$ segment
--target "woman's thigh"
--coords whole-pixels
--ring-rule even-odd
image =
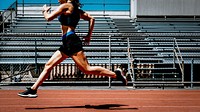
[[[71,56],[74,61],[79,68],[79,69],[83,71],[87,70],[89,66],[88,61],[84,53],[84,51],[80,51],[77,53],[72,56]]]
[[[60,63],[65,59],[69,57],[68,56],[58,50],[52,55],[52,56],[46,64],[48,66],[52,67]]]

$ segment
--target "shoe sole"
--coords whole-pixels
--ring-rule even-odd
[[[21,97],[32,98],[36,98],[37,96],[38,95],[34,95],[30,94],[26,95],[19,94],[17,95]]]

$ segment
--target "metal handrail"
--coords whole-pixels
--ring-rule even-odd
[[[135,89],[135,78],[134,67],[133,63],[134,59],[132,53],[131,55],[131,50],[129,37],[127,37],[127,45],[128,43],[127,48],[128,62],[128,74],[130,75],[132,83],[133,83],[133,89]]]
[[[4,12],[0,15],[1,17],[2,15],[3,19],[0,23],[0,26],[3,25],[3,32],[4,34],[4,30],[5,26],[4,25],[6,20],[7,20],[10,16],[12,21],[12,17],[13,9],[16,10],[17,8],[17,1],[14,2],[14,3],[9,6],[10,7],[3,11]],[[10,14],[8,14],[8,17],[7,15],[4,19],[4,14],[8,11],[10,10]],[[16,13],[17,15],[17,10]]]
[[[173,49],[174,55],[174,66],[175,64],[175,55],[178,62],[182,75],[182,82],[184,82],[184,61],[182,55],[180,51],[180,49],[177,42],[176,38],[174,38],[174,51]],[[177,52],[178,49],[178,53]],[[177,54],[179,53],[179,55]],[[179,58],[180,56],[180,60]],[[175,48],[175,46],[176,46],[176,47]]]

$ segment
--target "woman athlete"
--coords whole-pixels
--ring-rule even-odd
[[[71,57],[76,64],[77,66],[83,73],[88,74],[100,75],[109,77],[114,78],[118,78],[116,79],[122,81],[124,85],[127,85],[127,81],[126,77],[122,75],[122,70],[118,69],[114,72],[111,71],[105,68],[98,66],[90,66],[84,53],[83,47],[82,46],[82,42],[79,37],[75,34],[75,29],[80,19],[86,20],[89,24],[89,28],[88,33],[84,38],[84,44],[89,45],[92,33],[93,32],[95,19],[87,13],[80,9],[79,10],[80,5],[79,0],[59,0],[60,5],[58,6],[56,10],[51,13],[49,13],[50,8],[45,5],[43,7],[43,11],[44,17],[47,21],[51,21],[57,17],[61,24],[62,38],[62,44],[58,50],[56,51],[45,65],[45,66],[39,77],[32,87],[28,88],[23,92],[18,93],[19,96],[24,97],[28,97],[32,98],[37,97],[37,90],[46,78],[48,78],[53,67],[60,63],[67,58]]]

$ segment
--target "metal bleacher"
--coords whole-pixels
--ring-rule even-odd
[[[179,67],[179,63],[175,57],[174,50],[180,49],[179,57],[181,55],[184,61],[184,64],[191,64],[192,59],[194,64],[200,64],[200,38],[199,17],[192,20],[189,18],[160,18],[148,17],[138,18],[134,20],[130,18],[112,18],[108,15],[104,15],[96,13],[92,15],[96,18],[95,26],[91,42],[89,46],[84,46],[84,49],[89,62],[93,66],[97,65],[105,67],[112,70],[116,69],[118,67],[122,67],[129,80],[129,84],[132,82],[138,86],[159,85],[164,85],[175,84],[175,86],[183,86],[185,80],[180,68]],[[34,14],[32,9],[30,13],[21,14],[21,12],[14,18],[12,23],[9,28],[7,28],[1,38],[0,55],[0,60],[1,68],[5,68],[2,73],[5,76],[0,76],[4,79],[9,71],[10,74],[16,76],[20,74],[23,74],[31,68],[38,71],[31,71],[24,74],[31,76],[26,79],[25,80],[24,75],[20,75],[22,81],[33,81],[32,78],[37,78],[43,67],[50,57],[59,47],[61,43],[61,34],[59,22],[56,19],[51,22],[46,22],[40,13]],[[64,61],[53,69],[50,76],[47,80],[50,81],[67,80],[74,81],[103,81],[107,83],[107,77],[99,77],[92,75],[88,76],[81,73],[76,67],[73,61],[69,58]],[[81,38],[85,35],[88,29],[88,23],[82,20],[81,19],[76,31]],[[130,48],[131,59],[128,58]],[[129,68],[132,63],[133,69]],[[79,79],[80,76],[84,79]],[[176,40],[177,45],[174,44]],[[188,71],[188,68],[184,69]]]
[[[32,8],[26,8],[25,13],[22,14],[21,8],[19,6],[18,10],[19,10],[16,16],[12,21],[9,28],[6,28],[3,35],[2,35],[0,48],[2,52],[0,52],[1,59],[0,57],[1,68],[6,68],[7,70],[3,70],[1,78],[8,82],[10,81],[12,82],[17,75],[21,78],[22,82],[33,81],[34,78],[37,78],[43,67],[53,53],[58,49],[61,44],[61,34],[60,25],[57,19],[50,22],[47,22],[44,18],[41,13],[41,9],[34,8],[38,10],[29,10]],[[113,70],[121,64],[128,62],[127,55],[127,47],[124,43],[125,40],[118,36],[113,36],[106,34],[118,33],[119,30],[114,23],[113,19],[107,15],[97,14],[92,14],[95,18],[95,24],[93,33],[96,34],[92,38],[90,46],[84,46],[84,49],[87,56],[89,62],[92,66],[96,65],[105,67]],[[77,74],[81,74],[70,57],[60,64],[53,69],[49,78],[47,79],[48,81],[63,80],[78,80]],[[88,31],[88,22],[81,20],[78,25],[76,29],[76,33],[82,38]],[[93,80],[109,81],[104,77],[97,77],[93,75],[88,76],[84,75],[82,80]],[[109,53],[109,37],[112,42],[112,51],[113,52]],[[8,70],[12,72],[13,78],[6,74],[7,71]],[[56,71],[61,65],[63,69],[59,71],[61,72]],[[113,60],[108,61],[110,56]],[[65,74],[62,77],[58,74]],[[30,76],[25,78],[23,77],[29,75]],[[102,33],[108,33],[103,35]]]
[[[47,22],[42,15],[40,16],[28,17],[24,16],[18,17],[15,18],[14,21],[11,26],[8,30],[8,32],[17,33],[23,33],[27,32],[34,33],[60,33],[60,25],[57,19],[54,20],[50,22]],[[111,18],[101,16],[103,17],[96,17],[96,22],[94,32],[117,32],[118,31],[115,26],[114,23]],[[87,32],[88,28],[88,23],[87,25],[84,21],[80,21],[78,26],[76,32]],[[104,29],[108,29],[106,30],[104,31]]]
[[[191,32],[200,32],[200,20],[198,16],[187,16],[183,17],[175,16],[161,16],[156,17],[140,16],[142,17],[138,17],[135,21],[137,21],[133,24],[137,26],[136,29],[141,32]]]

